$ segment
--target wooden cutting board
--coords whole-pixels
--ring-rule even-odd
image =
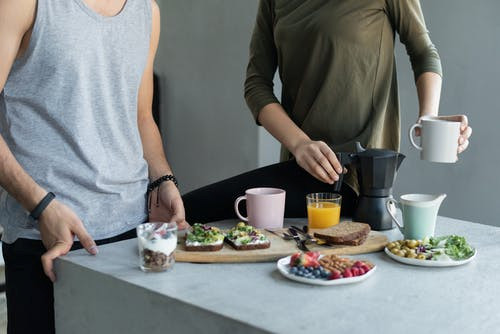
[[[237,251],[225,243],[222,250],[213,252],[200,252],[186,251],[184,245],[184,238],[179,238],[180,242],[176,250],[175,256],[175,260],[179,262],[213,263],[222,262],[272,262],[298,251],[299,251],[294,240],[285,240],[267,231],[263,231],[271,241],[271,248],[256,250]],[[333,246],[320,246],[312,244],[306,245],[310,250],[319,252],[325,255],[329,254],[350,255],[375,252],[383,250],[388,241],[387,237],[382,233],[375,231],[371,231],[366,241],[362,245],[356,246],[345,246],[341,245]]]

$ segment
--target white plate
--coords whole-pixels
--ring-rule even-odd
[[[474,259],[477,254],[477,250],[474,248],[474,254],[470,257],[464,260],[456,260],[458,261],[452,260],[447,261],[427,260],[421,260],[402,257],[394,254],[390,252],[386,246],[385,252],[388,256],[394,260],[405,264],[418,266],[433,267],[444,267],[457,266],[465,264],[470,262]]]
[[[376,269],[375,265],[371,270],[361,276],[357,276],[348,278],[343,278],[331,280],[320,279],[308,278],[300,277],[289,272],[290,268],[289,264],[291,256],[287,256],[287,257],[279,259],[277,262],[277,267],[280,273],[288,279],[303,283],[315,285],[323,285],[327,286],[334,285],[350,284],[362,281],[370,277],[374,273]]]

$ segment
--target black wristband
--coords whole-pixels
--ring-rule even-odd
[[[45,209],[55,197],[56,197],[54,193],[50,192],[39,202],[39,203],[31,212],[29,216],[33,219],[37,220]]]
[[[156,188],[160,186],[161,184],[162,183],[166,181],[172,181],[178,188],[178,183],[176,177],[170,174],[169,175],[165,175],[150,183],[148,186],[147,192],[148,194]]]

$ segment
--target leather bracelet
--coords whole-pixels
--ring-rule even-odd
[[[174,175],[168,174],[169,175],[165,175],[152,182],[148,185],[147,194],[151,193],[154,189],[159,187],[162,183],[168,181],[172,181],[178,188],[178,184],[177,180]]]
[[[39,202],[39,203],[31,212],[29,216],[34,220],[38,220],[38,219],[42,213],[54,198],[56,197],[54,193],[50,192]]]

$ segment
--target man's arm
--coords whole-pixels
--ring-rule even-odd
[[[140,133],[143,149],[144,157],[148,164],[150,181],[153,181],[166,174],[173,174],[166,158],[160,133],[152,115],[153,83],[153,77],[154,61],[159,41],[160,31],[160,11],[156,1],[152,1],[152,27],[150,49],[147,63],[140,86],[138,100],[138,126]],[[165,181],[155,192],[160,190],[160,199],[159,208],[155,204],[151,206],[150,221],[158,220],[177,221],[179,228],[186,228],[184,208],[180,194],[174,183],[170,181]]]
[[[54,199],[43,212],[39,220],[42,240],[48,252],[43,255],[42,260],[45,272],[51,280],[55,281],[55,276],[52,270],[52,262],[55,258],[68,252],[73,241],[73,234],[77,235],[85,248],[94,254],[96,253],[95,244],[84,228],[82,223],[76,215],[68,208]],[[3,90],[11,68],[19,52],[21,43],[26,33],[32,25],[36,14],[36,0],[0,0],[0,91]],[[48,192],[38,185],[26,172],[18,162],[0,134],[0,185],[28,211],[32,211]]]

